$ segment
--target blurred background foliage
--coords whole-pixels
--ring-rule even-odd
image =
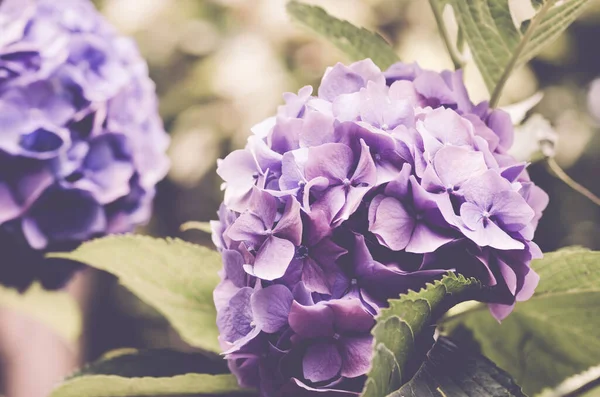
[[[285,14],[285,0],[95,0],[96,5],[120,31],[135,38],[147,60],[161,100],[160,111],[172,139],[170,150],[172,167],[167,179],[161,183],[155,205],[154,219],[144,232],[160,236],[178,236],[209,246],[210,237],[200,232],[180,232],[179,227],[184,221],[214,219],[221,199],[220,180],[215,172],[217,159],[244,145],[251,126],[271,115],[281,102],[283,92],[294,91],[307,84],[317,86],[326,67],[346,59],[329,44],[292,23]],[[534,111],[549,119],[559,135],[556,160],[574,178],[600,196],[600,82],[592,84],[600,75],[600,52],[597,47],[600,34],[600,1],[594,1],[583,16],[558,40],[527,66],[517,71],[507,85],[501,104],[515,103],[543,89],[544,97]],[[305,2],[322,6],[331,14],[381,33],[394,47],[404,62],[418,61],[422,67],[438,70],[452,68],[426,0],[313,0]],[[122,289],[108,275],[98,275],[94,284],[86,334],[86,360],[94,359],[107,350],[123,347],[186,347],[161,318]],[[600,209],[551,175],[542,162],[529,167],[533,179],[550,194],[551,200],[535,239],[545,252],[567,245],[579,245],[600,250]],[[465,68],[466,81],[473,101],[489,98],[482,79],[470,61]],[[509,0],[518,12],[525,0]]]

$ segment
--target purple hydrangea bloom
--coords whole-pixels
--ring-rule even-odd
[[[56,287],[66,280],[63,273],[73,267],[56,260],[43,260],[44,251],[71,249],[83,241],[109,233],[127,232],[148,220],[156,183],[165,175],[169,164],[165,154],[168,139],[158,115],[154,85],[148,76],[147,66],[130,39],[120,36],[102,17],[88,0],[4,0],[0,6],[0,205],[0,244],[6,254],[0,266],[0,280],[24,289],[33,279],[40,278],[47,287]]]
[[[260,388],[262,396],[301,396],[318,392],[338,396],[359,395],[371,361],[373,317],[392,299],[409,290],[417,290],[450,270],[478,278],[486,287],[479,298],[489,304],[491,312],[499,321],[510,313],[516,301],[529,299],[539,278],[528,264],[542,253],[531,239],[549,197],[529,180],[525,165],[506,154],[512,143],[513,127],[506,112],[489,109],[486,102],[476,105],[469,100],[460,71],[438,73],[421,69],[415,64],[395,64],[383,73],[368,59],[346,66],[339,64],[327,70],[315,97],[311,87],[303,87],[298,94],[286,94],[276,116],[256,125],[245,149],[235,151],[219,162],[217,173],[224,179],[225,200],[213,225],[213,239],[224,258],[223,280],[214,293],[222,346],[240,385]]]

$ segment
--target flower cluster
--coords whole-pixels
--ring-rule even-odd
[[[225,181],[225,200],[213,225],[213,240],[223,256],[222,282],[214,292],[221,343],[231,368],[243,386],[259,387],[262,396],[293,395],[329,390],[330,395],[356,395],[361,391],[372,354],[371,330],[376,313],[389,300],[410,289],[417,289],[450,270],[478,278],[487,287],[479,298],[490,303],[491,312],[498,320],[507,316],[516,301],[530,298],[539,278],[529,266],[531,259],[542,255],[531,239],[549,197],[529,180],[525,163],[519,163],[506,153],[513,141],[513,126],[507,113],[489,108],[485,102],[475,106],[468,97],[460,71],[438,73],[421,69],[415,64],[395,64],[383,73],[369,59],[346,66],[339,64],[327,70],[315,97],[310,86],[302,88],[297,95],[288,93],[276,116],[256,125],[245,149],[235,151],[219,162],[218,173]]]
[[[0,6],[0,165],[0,244],[3,254],[0,266],[0,277],[3,282],[23,288],[35,278],[40,278],[49,287],[59,286],[65,279],[60,264],[43,261],[43,251],[70,249],[83,241],[103,234],[129,231],[135,226],[148,220],[155,184],[165,175],[168,165],[165,151],[169,141],[157,112],[157,101],[146,65],[132,40],[119,36],[87,0],[4,0]]]

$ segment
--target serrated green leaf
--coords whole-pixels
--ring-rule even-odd
[[[307,5],[296,1],[290,1],[287,5],[287,12],[293,19],[322,36],[347,55],[351,61],[356,61],[369,58],[382,69],[386,69],[394,63],[399,61],[398,55],[394,51],[390,45],[377,33],[371,32],[366,29],[357,27],[346,21],[340,20],[330,15],[320,7]]]
[[[461,301],[468,292],[480,287],[479,283],[474,279],[468,279],[461,275],[450,273],[439,280],[427,285],[418,292],[410,291],[399,298],[389,301],[389,308],[383,309],[377,317],[377,322],[372,331],[374,338],[374,356],[380,360],[373,363],[362,396],[367,397],[379,397],[388,395],[398,389],[402,383],[408,381],[408,375],[405,371],[407,363],[415,351],[415,342],[425,327],[435,322],[439,316],[451,306]],[[394,355],[394,360],[378,357],[382,350],[381,345]]]
[[[510,377],[507,373],[497,367],[489,360],[479,354],[475,354],[467,349],[456,345],[442,336],[428,353],[425,361],[415,376],[398,390],[392,393],[387,397],[485,397],[525,397],[521,390]]]
[[[74,298],[67,293],[62,291],[50,291],[44,290],[40,284],[34,283],[25,292],[21,293],[15,289],[0,286],[0,307],[4,307],[18,311],[30,316],[48,326],[54,331],[68,341],[74,342],[80,337],[82,326],[82,317],[80,308]]]
[[[502,368],[508,371],[523,388],[528,395],[533,395],[546,387],[554,387],[565,379],[598,364],[600,360],[600,260],[600,253],[579,248],[571,248],[544,255],[544,259],[534,261],[532,266],[540,276],[540,282],[534,296],[526,302],[519,302],[511,315],[500,324],[485,311],[475,311],[465,312],[454,321],[453,325],[461,324],[471,330],[483,353]]]
[[[176,239],[160,239],[143,236],[110,236],[85,243],[71,253],[54,253],[48,256],[74,260],[113,274],[118,277],[120,282],[142,300],[155,308],[165,316],[186,342],[194,346],[210,351],[219,352],[220,348],[217,340],[216,315],[212,294],[219,281],[217,272],[221,267],[220,255],[213,250]]]
[[[534,5],[538,6],[538,13],[530,20],[526,21],[520,26],[515,26],[510,11],[509,0],[449,0],[448,3],[452,5],[458,24],[463,32],[472,54],[488,89],[492,95],[492,105],[496,105],[504,84],[514,69],[526,63],[539,53],[544,46],[554,40],[580,15],[589,0],[571,0],[558,3],[554,0],[544,1],[534,0]]]
[[[124,353],[92,363],[70,377],[53,391],[50,397],[108,397],[159,396],[214,396],[218,395],[255,396],[253,391],[240,388],[234,376],[226,373],[227,368],[221,358],[195,353],[186,353],[162,349],[156,350]]]
[[[399,366],[395,359],[394,353],[389,350],[384,344],[381,343],[375,346],[372,362],[372,367],[365,385],[365,389],[369,391],[372,396],[386,396],[389,392],[389,385],[400,385],[400,377]]]

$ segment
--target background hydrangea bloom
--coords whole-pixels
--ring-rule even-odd
[[[104,234],[126,232],[148,220],[155,185],[166,173],[168,161],[165,155],[168,139],[158,115],[154,86],[148,77],[147,67],[131,40],[118,35],[87,0],[36,1],[5,0],[0,7],[0,166],[0,245],[4,254],[0,266],[0,280],[24,289],[34,278],[40,278],[47,287],[59,287],[72,266],[42,259],[44,251],[71,249],[82,241]]]
[[[347,66],[339,64],[327,70],[315,97],[307,86],[296,95],[286,94],[276,116],[256,125],[245,149],[235,151],[219,162],[218,172],[225,181],[225,199],[213,228],[213,239],[224,257],[223,281],[215,291],[221,342],[232,369],[242,385],[258,387],[263,395],[299,395],[310,390],[330,391],[331,395],[357,395],[361,390],[372,352],[370,331],[379,308],[408,289],[417,289],[451,269],[480,279],[486,288],[480,299],[489,303],[492,314],[500,320],[510,313],[516,301],[530,298],[539,278],[528,264],[542,253],[531,239],[549,197],[531,182],[523,164],[506,154],[512,143],[513,127],[507,113],[470,102],[459,71],[437,73],[420,69],[416,64],[396,64],[383,73],[369,59]]]

